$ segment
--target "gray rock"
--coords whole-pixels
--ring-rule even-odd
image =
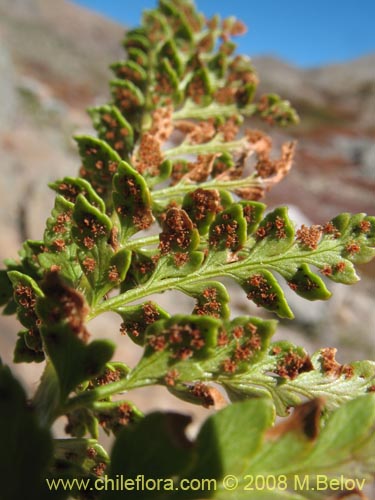
[[[371,179],[375,179],[375,143],[371,138],[361,137],[356,137],[338,136],[333,139],[333,143],[336,150],[340,151],[342,155],[355,165],[359,167],[359,173]]]
[[[6,46],[2,41],[1,32],[0,34],[0,70],[1,80],[0,103],[0,131],[7,129],[9,125],[16,113],[17,107],[17,95],[15,89],[15,73],[11,56]]]

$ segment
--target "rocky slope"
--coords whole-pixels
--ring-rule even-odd
[[[73,175],[78,171],[79,160],[71,137],[73,133],[90,129],[90,123],[85,112],[85,107],[107,100],[108,64],[122,56],[120,44],[124,28],[64,0],[0,0],[0,153],[1,171],[0,194],[0,259],[14,256],[25,237],[40,238],[54,198],[47,189],[47,182],[64,175]],[[292,136],[299,138],[299,147],[294,171],[286,181],[275,189],[269,199],[270,204],[293,203],[302,221],[308,217],[314,222],[322,222],[343,210],[374,212],[375,170],[374,138],[375,134],[375,55],[349,63],[310,70],[302,70],[271,58],[256,58],[254,62],[261,78],[261,91],[277,91],[295,103],[303,121],[300,128],[272,132],[276,144]],[[342,361],[367,356],[373,347],[370,329],[375,326],[373,302],[374,290],[373,282],[364,276],[362,283],[349,289],[338,287],[336,298],[327,304],[295,305],[298,312],[296,326],[282,325],[282,333],[312,349],[321,344],[342,346]],[[11,318],[1,318],[0,353],[6,362],[10,362],[17,326]],[[160,398],[160,392],[147,393],[147,406],[167,406],[168,400]],[[36,383],[39,371],[30,372],[29,367],[17,367],[18,373],[32,385]],[[116,319],[108,318],[93,327],[101,336],[112,320],[115,333],[119,326]],[[233,289],[233,305],[236,312],[243,314],[245,305],[237,299]],[[126,344],[126,355],[122,347],[119,355],[138,357],[138,350]],[[145,410],[145,400],[142,393],[140,397]]]

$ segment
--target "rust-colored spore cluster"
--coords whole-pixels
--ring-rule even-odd
[[[91,379],[90,385],[91,387],[100,386],[101,386],[120,380],[121,376],[121,372],[118,370],[114,369],[106,368],[104,372],[99,376],[92,380]]]
[[[316,250],[320,241],[322,234],[322,229],[320,225],[313,225],[309,227],[303,224],[296,232],[296,240],[302,245],[306,247],[311,250]]]
[[[15,288],[15,296],[18,303],[30,314],[34,314],[35,310],[36,300],[35,294],[31,287],[21,284],[17,284]]]
[[[205,345],[205,341],[201,331],[193,324],[176,324],[171,326],[168,330],[161,334],[153,335],[148,338],[148,345],[155,351],[162,351],[167,348],[171,351],[171,358],[175,360],[186,360],[192,357],[194,353],[203,349]]]
[[[332,221],[329,221],[321,227],[323,234],[326,235],[330,236],[335,239],[340,238],[341,236],[341,234],[337,227],[334,225]]]
[[[261,350],[262,346],[261,336],[258,332],[258,327],[249,321],[245,326],[238,325],[233,328],[231,332],[232,337],[231,341],[234,345],[232,355],[223,361],[222,366],[224,372],[232,374],[236,372],[242,362],[250,362],[256,353]],[[228,336],[225,331],[225,337],[222,337],[220,344],[225,347],[229,342]]]
[[[61,213],[56,217],[56,222],[54,226],[53,227],[53,232],[57,234],[64,234],[68,231],[68,227],[67,226],[71,221],[72,212],[70,211],[66,211]]]
[[[360,252],[361,250],[361,248],[359,244],[353,241],[346,245],[345,250],[348,254],[352,255]]]
[[[61,182],[58,187],[58,191],[60,195],[64,197],[67,200],[72,203],[75,203],[78,195],[82,192],[78,189],[78,187],[66,182]]]
[[[88,447],[86,453],[87,457],[91,459],[94,459],[97,455],[97,451],[92,447]]]
[[[108,278],[111,282],[115,283],[119,283],[121,281],[120,278],[120,274],[118,269],[116,265],[112,265],[109,267],[108,274]]]
[[[265,306],[270,306],[274,307],[277,302],[277,294],[272,291],[272,286],[268,282],[265,277],[261,274],[254,274],[248,279],[247,284],[248,291],[247,296],[248,299],[254,301],[257,305],[261,304]]]
[[[275,373],[281,377],[286,379],[293,380],[298,377],[301,373],[308,372],[314,369],[310,357],[306,353],[302,354],[296,351],[297,350],[290,349],[287,353],[283,354],[278,361]]]
[[[216,288],[209,288],[204,289],[201,295],[197,298],[197,302],[193,310],[193,314],[202,315],[206,315],[211,316],[217,318],[221,318],[222,306],[221,302],[218,296],[218,292]]]
[[[86,273],[91,273],[95,271],[96,267],[96,262],[94,258],[86,256],[82,262],[82,264],[84,268]]]
[[[120,332],[123,335],[130,334],[134,337],[139,337],[145,331],[148,326],[156,321],[160,318],[160,314],[158,310],[153,303],[149,301],[142,305],[142,309],[141,313],[137,319],[121,323]]]
[[[293,279],[287,282],[288,286],[294,291],[306,292],[310,292],[318,288],[320,288],[319,287],[318,283],[317,283],[311,279],[311,277],[306,274],[302,274],[295,279],[293,281]]]
[[[124,217],[128,217],[131,213],[132,221],[133,223],[138,230],[144,230],[149,228],[153,221],[152,213],[150,208],[143,200],[141,187],[137,185],[136,179],[130,175],[124,175],[119,180],[120,187],[122,196],[125,202],[122,206],[121,203],[117,208],[118,214]],[[131,207],[129,204],[129,200],[131,200]]]
[[[152,132],[143,133],[137,155],[135,159],[134,163],[138,171],[143,174],[146,173],[154,176],[159,172],[159,167],[163,160],[163,155],[161,150],[160,141]]]
[[[105,128],[104,139],[112,145],[114,149],[118,152],[121,157],[125,157],[126,153],[126,147],[124,139],[129,135],[129,130],[125,127],[120,124],[115,117],[108,113],[104,113],[102,116],[102,121]],[[108,173],[113,174],[117,168],[117,165],[108,165]]]
[[[254,214],[255,210],[253,206],[249,205],[245,205],[243,208],[243,215],[247,223],[248,224],[252,224],[254,221]]]
[[[135,92],[128,88],[124,87],[116,87],[114,92],[116,101],[122,111],[126,114],[132,111],[139,106],[140,102],[138,97]]]
[[[164,379],[166,385],[170,387],[174,387],[176,384],[176,382],[180,374],[179,374],[178,370],[174,369],[168,371]]]
[[[359,224],[359,232],[363,233],[365,234],[370,232],[371,228],[371,222],[367,220],[362,220]]]
[[[160,241],[159,246],[162,255],[166,255],[172,251],[177,251],[184,252],[188,251],[191,241],[191,233],[194,227],[192,222],[185,210],[177,208],[170,208],[166,214],[163,223],[163,229],[159,236]]]
[[[116,433],[118,431],[124,426],[128,425],[129,423],[133,422],[134,418],[134,413],[133,409],[130,404],[125,402],[120,404],[111,410],[107,412],[97,412],[97,416],[100,426],[107,431],[111,430]]]
[[[222,327],[222,329],[221,327],[218,334],[217,345],[219,347],[225,347],[228,345],[229,341],[229,339],[227,331]]]
[[[211,246],[217,247],[221,242],[224,242],[225,248],[234,252],[238,251],[241,247],[239,242],[238,231],[238,222],[234,219],[230,213],[224,213],[221,218],[221,222],[214,225],[212,230],[210,236],[209,242]]]
[[[269,236],[273,235],[277,239],[283,239],[287,237],[285,226],[285,222],[283,218],[279,216],[275,216],[275,220],[269,220],[264,224],[259,227],[255,233],[258,240],[261,240]]]
[[[191,198],[193,202],[193,206],[188,212],[192,219],[198,222],[202,221],[206,218],[208,214],[215,214],[219,212],[222,208],[220,201],[220,193],[216,190],[210,190],[198,188],[191,194]]]
[[[112,178],[118,167],[118,162],[111,160],[103,161],[102,156],[102,152],[95,147],[90,146],[85,149],[86,158],[91,160],[80,167],[80,176],[89,181],[96,191],[98,193],[103,196],[107,194]],[[109,121],[114,123],[116,126],[116,121],[109,115],[104,115],[108,117]],[[115,134],[109,131],[105,134],[114,139]],[[128,134],[127,129],[125,129]]]
[[[89,250],[93,249],[96,244],[97,240],[107,235],[107,231],[104,225],[100,222],[97,219],[94,215],[90,214],[85,214],[77,227],[77,229],[80,235],[79,238],[82,244]]]
[[[155,78],[156,79],[155,92],[153,99],[154,104],[158,103],[160,99],[160,95],[166,95],[168,96],[173,95],[174,89],[173,85],[169,76],[169,75],[162,71],[157,71]]]
[[[106,471],[107,465],[103,462],[99,462],[99,463],[95,465],[92,469],[92,471],[96,476],[101,477],[104,473]]]
[[[333,265],[326,264],[320,271],[321,273],[322,274],[328,277],[342,272],[346,269],[346,264],[343,260]]]

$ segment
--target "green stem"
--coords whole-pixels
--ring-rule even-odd
[[[154,276],[145,284],[105,301],[91,311],[88,320],[106,311],[113,311],[129,303],[155,293],[159,293],[173,289],[182,289],[188,284],[195,284],[200,281],[206,281],[212,278],[223,277],[230,277],[235,279],[244,274],[249,274],[254,270],[261,268],[276,271],[280,268],[280,265],[290,261],[296,265],[301,261],[306,262],[311,260],[312,264],[317,265],[310,256],[325,253],[330,254],[342,245],[334,241],[326,241],[320,250],[302,251],[294,244],[283,256],[275,255],[265,259],[260,256],[249,255],[246,259],[228,263],[223,260],[221,268],[217,261],[213,266],[209,256],[200,269],[185,277],[166,278],[161,280]],[[128,378],[99,387],[90,391],[86,391],[69,400],[63,409],[63,413],[81,406],[92,406],[97,401],[128,390],[158,383],[155,379],[144,378],[136,367]],[[264,385],[264,381],[255,376],[254,385]],[[304,389],[299,387],[293,389],[303,394]],[[231,385],[235,384],[235,380],[231,380]]]
[[[307,251],[303,249],[302,254],[300,250],[295,251],[295,247],[290,248],[282,257],[278,255],[265,258],[260,255],[254,257],[252,253],[246,259],[227,263],[223,261],[221,266],[217,264],[211,266],[209,257],[203,264],[201,268],[185,277],[165,278],[158,281],[157,276],[152,277],[148,282],[124,293],[104,301],[95,308],[93,308],[88,316],[88,320],[92,319],[102,313],[115,310],[129,303],[143,298],[155,293],[161,293],[168,290],[182,288],[186,285],[196,283],[199,281],[220,277],[228,277],[236,279],[239,270],[242,274],[245,272],[249,274],[256,269],[270,269],[277,271],[282,263],[290,261],[296,265],[301,261],[310,263],[316,265],[315,261],[310,259],[311,256],[327,252],[328,254],[342,245],[327,241],[325,247],[318,250]]]
[[[223,189],[231,191],[241,188],[255,187],[261,185],[262,181],[253,174],[245,178],[228,181],[214,179],[206,182],[199,183],[199,188],[206,189]],[[198,188],[197,184],[181,182],[174,186],[162,189],[152,194],[153,198],[155,201],[181,196]]]
[[[204,154],[204,155],[217,153],[232,152],[236,150],[241,150],[244,146],[249,145],[245,137],[236,141],[227,142],[223,142],[216,138],[207,143],[197,144],[187,144],[183,143],[179,146],[170,149],[162,152],[166,158],[180,157],[186,155],[195,155]]]
[[[98,387],[92,390],[85,391],[69,399],[61,410],[60,414],[63,415],[76,409],[82,407],[96,409],[103,409],[103,402],[100,401],[117,394],[137,388],[143,387],[156,384],[158,380],[150,379],[137,379],[137,375],[135,371],[127,378]]]
[[[51,426],[55,419],[58,412],[59,402],[59,383],[55,369],[52,363],[48,359],[38,387],[32,401],[33,406],[40,422],[41,426],[48,428]]]
[[[251,104],[243,108],[238,107],[237,104],[221,105],[214,102],[205,107],[201,107],[193,104],[189,101],[183,108],[173,113],[173,120],[190,119],[197,119],[204,120],[218,116],[228,118],[234,115],[238,115],[239,113],[244,116],[251,116],[256,113],[257,107],[255,104]]]
[[[131,250],[146,246],[154,245],[159,243],[159,235],[154,235],[148,237],[133,239],[135,240],[127,240],[124,245],[124,248]]]

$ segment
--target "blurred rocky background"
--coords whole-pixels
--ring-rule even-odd
[[[120,45],[124,27],[64,0],[0,0],[0,258],[15,257],[24,238],[40,239],[53,202],[53,194],[47,189],[47,183],[65,175],[76,175],[79,167],[79,159],[72,137],[73,133],[90,131],[92,127],[84,108],[108,101],[109,64],[124,55]],[[292,205],[292,217],[299,223],[321,223],[343,211],[375,213],[375,59],[374,55],[343,64],[303,70],[276,59],[268,58],[253,59],[261,80],[259,92],[274,91],[293,102],[301,117],[301,126],[271,132],[276,146],[286,139],[298,139],[298,153],[293,171],[283,183],[272,191],[266,201],[272,206],[278,204]],[[339,346],[338,358],[341,362],[374,357],[375,307],[374,264],[360,269],[361,282],[351,287],[329,285],[335,296],[327,303],[310,303],[290,297],[297,320],[281,323],[278,335],[303,345],[311,352],[322,346]],[[116,357],[134,365],[141,351],[119,335],[119,319],[109,316],[95,321],[91,328],[95,336],[112,338],[120,344]],[[0,350],[3,361],[12,365],[12,351],[19,326],[14,318],[0,317]],[[175,400],[163,389],[141,391],[135,398],[142,410],[158,407],[176,407]],[[31,391],[36,386],[42,366],[14,366],[19,376]],[[231,291],[233,314],[259,313],[234,286]],[[167,293],[159,299],[169,312],[176,312],[174,296]],[[177,302],[189,309],[191,302],[181,296]],[[190,412],[191,406],[180,404]]]

